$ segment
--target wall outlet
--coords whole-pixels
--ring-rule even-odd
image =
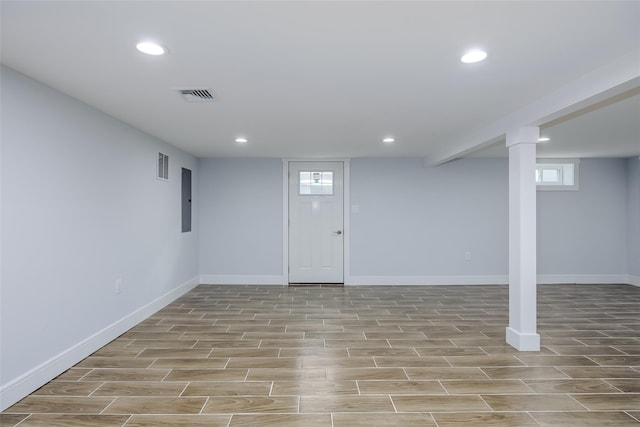
[[[122,289],[122,280],[121,278],[117,278],[115,282],[115,292],[116,294],[120,294]]]
[[[471,254],[472,253],[468,251],[464,253],[464,260],[469,261],[472,259]]]

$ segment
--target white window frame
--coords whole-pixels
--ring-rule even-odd
[[[536,173],[541,172],[547,165],[547,169],[558,169],[560,172],[560,176],[561,182],[554,184],[550,184],[538,183],[536,179],[537,190],[548,191],[575,191],[579,190],[579,169],[580,159],[537,159],[536,164]],[[573,184],[567,184],[566,180],[568,173],[571,168],[567,166],[572,166],[573,172]]]

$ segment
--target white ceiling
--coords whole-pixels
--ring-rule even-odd
[[[640,76],[640,1],[504,2],[476,1],[383,2],[157,1],[1,1],[2,63],[99,109],[161,139],[201,157],[245,156],[300,157],[427,156],[446,150],[458,141],[588,74],[630,55],[637,65],[636,82]],[[553,139],[539,151],[547,157],[640,156],[640,94],[543,128]],[[187,87],[210,88],[218,100],[213,103],[186,103],[174,90]],[[136,42],[149,38],[166,45],[171,53],[162,57],[145,56],[135,49]],[[460,63],[461,53],[472,47],[484,47],[490,55],[485,62],[469,65]],[[506,151],[499,146],[474,155],[503,155]],[[389,147],[380,142],[388,134],[398,141]],[[243,147],[233,142],[238,135],[250,139]]]
[[[634,95],[592,111],[588,111],[556,124],[541,127],[541,135],[551,138],[548,143],[540,143],[537,147],[538,157],[551,158],[610,157],[628,157],[640,154],[640,95]],[[509,154],[504,142],[500,141],[488,147],[470,154],[471,157],[505,157]]]

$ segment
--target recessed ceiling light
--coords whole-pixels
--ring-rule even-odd
[[[395,139],[391,137],[387,137],[383,139],[382,142],[387,144],[391,144],[391,143],[395,142]]]
[[[461,57],[461,61],[464,63],[474,63],[479,62],[483,60],[487,57],[487,53],[485,51],[479,50],[471,50],[467,52]]]
[[[239,137],[235,139],[235,142],[241,144],[247,143],[248,141],[247,139],[242,137]]]
[[[550,138],[548,137],[540,137],[538,141],[543,143],[545,142],[549,142],[550,140]]]
[[[156,43],[150,42],[141,42],[136,45],[136,47],[139,51],[149,55],[153,55],[155,56],[162,55],[166,53],[166,48]]]

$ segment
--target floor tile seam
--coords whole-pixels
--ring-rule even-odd
[[[607,379],[599,379],[602,381],[606,384],[614,388],[620,392],[623,393],[628,393],[623,390],[617,387],[613,384],[608,381],[613,379],[609,378]]]
[[[103,415],[108,408],[111,407],[120,396],[116,396],[115,398],[114,396],[110,403],[105,406],[105,408],[101,409],[103,410],[99,412],[98,415]]]
[[[96,368],[88,368],[88,372],[87,372],[83,375],[78,378],[77,378],[75,382],[79,382],[78,383],[82,382],[83,379],[93,372]],[[70,368],[73,369],[73,368],[74,367]]]
[[[638,355],[638,353],[632,354],[633,353],[629,353],[620,349],[616,348],[616,346],[609,346],[614,349],[620,352],[624,355],[629,356]]]
[[[178,395],[178,397],[186,397],[188,396],[184,396],[185,391],[188,389],[191,384],[191,381],[187,381],[181,392]]]
[[[199,411],[198,415],[203,415],[202,412],[207,405],[210,399],[211,398],[207,396],[205,401]]]
[[[496,379],[498,378],[493,378],[486,372],[485,371],[483,368],[479,367],[477,368],[485,375],[487,379],[492,380]],[[484,367],[487,368],[489,367]]]
[[[411,381],[411,378],[406,370],[408,368],[401,368],[403,373],[405,377],[405,381]]]
[[[134,359],[140,357],[140,355],[148,348],[142,348],[134,357]],[[110,356],[105,356],[108,357]]]
[[[455,367],[448,358],[449,357],[451,356],[442,356],[442,357],[448,364],[450,368],[455,368]]]
[[[14,427],[18,427],[21,425],[26,425],[25,422],[28,422],[28,419],[32,417],[34,415],[40,415],[38,414],[30,413],[29,415],[18,422]],[[67,413],[46,413],[46,415],[67,415]],[[132,415],[129,415],[129,416],[121,426],[125,426],[132,417]],[[96,415],[94,414],[83,414],[86,415]],[[73,414],[74,416],[80,414]],[[106,416],[110,416],[110,414],[108,415],[104,415]],[[99,413],[98,416],[100,415]],[[116,416],[118,415],[113,415]]]
[[[483,397],[481,394],[476,394],[477,397],[482,400],[482,401],[491,411],[492,412],[497,412]]]
[[[233,417],[233,414],[231,414],[230,413],[229,418],[227,422],[226,427],[230,427],[231,426],[231,422]]]
[[[88,416],[118,416],[131,415],[129,414],[103,414],[102,411],[99,413],[75,412],[2,412],[3,415],[27,415],[27,418],[37,415],[57,415]]]
[[[546,413],[576,413],[580,414],[589,413],[617,413],[621,412],[624,413],[630,410],[613,409],[607,410],[592,410],[588,409],[584,410],[580,409],[544,409],[540,410],[531,410],[527,412],[531,413],[535,418],[535,414]],[[494,411],[497,412],[508,412],[506,411]]]
[[[399,413],[399,412],[390,394],[386,394],[386,395],[390,402],[395,413]]]
[[[23,423],[30,418],[33,414],[31,413],[29,413],[26,417],[19,421],[14,427],[17,427],[21,425],[21,424],[24,425]]]
[[[160,381],[161,382],[165,382],[165,381],[168,377],[174,370],[175,369],[169,368],[166,373],[162,378]]]
[[[640,414],[638,415],[633,415],[628,412],[633,412],[628,410],[624,410],[626,411],[622,411],[627,415],[630,416],[632,419],[637,420],[640,424]],[[634,412],[639,412],[637,411],[633,411]]]
[[[539,393],[534,390],[528,383],[527,385],[526,379],[517,379],[518,381],[528,389],[532,391],[530,392],[533,394],[542,394],[544,393]]]
[[[231,361],[232,357],[228,357],[227,360],[224,365],[221,369],[226,370],[228,368],[229,364]]]
[[[492,355],[491,354],[485,350],[482,346],[478,346],[477,348],[478,348],[488,356]]]
[[[543,424],[532,415],[531,412],[536,412],[534,411],[526,411],[521,413],[526,413],[532,421],[536,423],[537,425],[542,426]]]
[[[526,367],[533,367],[536,365],[530,365],[523,360],[518,357],[518,356],[522,356],[519,354],[515,354],[513,355],[512,355],[514,359],[521,363]]]
[[[451,394],[447,388],[442,383],[443,380],[437,379],[439,380],[435,380],[441,388],[444,391],[445,395],[451,395]],[[439,393],[437,394],[442,394],[440,393]]]
[[[101,381],[99,386],[98,386],[85,397],[99,397],[97,396],[93,396],[94,394],[95,393],[107,383],[107,381]]]

